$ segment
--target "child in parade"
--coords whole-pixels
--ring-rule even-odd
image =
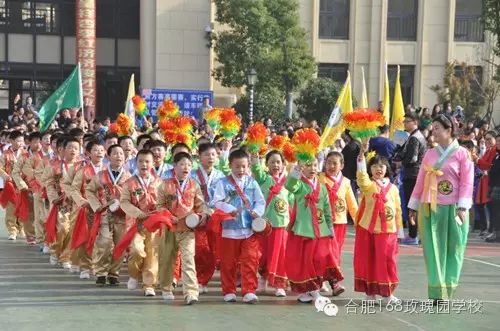
[[[200,293],[208,293],[208,283],[212,277],[215,271],[216,265],[221,256],[218,253],[220,242],[219,233],[215,233],[208,227],[202,227],[198,226],[195,231],[196,243],[196,251],[195,258],[198,281],[200,285]],[[218,181],[225,177],[222,172],[214,167],[218,159],[215,145],[208,142],[199,144],[198,151],[200,162],[200,167],[192,171],[191,175],[200,186],[206,204],[212,211],[215,207],[211,204]]]
[[[346,233],[347,219],[347,212],[354,220],[358,210],[358,205],[352,187],[350,180],[342,175],[342,170],[344,166],[344,162],[343,155],[336,150],[327,154],[325,161],[325,172],[321,173],[319,177],[320,182],[324,184],[328,192],[330,204],[332,211],[333,225],[335,236],[333,243],[337,261],[340,267],[341,255]],[[344,292],[345,288],[338,283],[331,284],[333,296],[337,296]]]
[[[231,152],[229,156],[229,162],[232,173],[218,182],[214,196],[215,207],[226,213],[231,214],[234,219],[222,223],[221,256],[221,283],[225,302],[236,302],[236,279],[238,262],[240,263],[241,285],[243,298],[243,302],[248,303],[258,302],[258,298],[255,293],[257,288],[257,272],[259,261],[259,241],[251,229],[252,220],[263,216],[265,211],[265,200],[257,183],[249,174],[249,157],[247,153],[238,149]]]
[[[96,286],[104,286],[106,283],[106,278],[110,286],[117,286],[119,282],[118,278],[122,259],[112,260],[113,247],[121,240],[126,231],[125,215],[123,211],[120,207],[120,197],[123,186],[131,175],[123,168],[124,160],[124,152],[120,145],[114,144],[108,148],[107,153],[109,164],[90,181],[86,188],[86,196],[93,211],[101,216],[100,223],[95,218],[92,228],[96,228],[99,231],[94,244],[90,250],[93,251],[95,264],[94,271],[97,277]],[[92,244],[92,240],[88,243]]]
[[[155,296],[154,286],[157,282],[158,276],[158,259],[160,239],[160,231],[150,232],[142,227],[142,223],[150,214],[156,210],[157,196],[157,189],[161,183],[161,179],[151,173],[153,169],[153,155],[151,151],[147,150],[142,150],[138,152],[136,159],[136,165],[137,173],[128,179],[123,188],[120,200],[121,207],[127,216],[135,221],[140,229],[136,234],[132,243],[128,263],[129,279],[127,285],[128,290],[133,290],[137,288],[139,280],[142,278],[144,293],[145,296]]]
[[[194,233],[186,224],[186,217],[194,213],[200,216],[200,225],[204,225],[208,216],[203,197],[200,187],[190,175],[192,168],[191,155],[183,152],[174,155],[174,172],[175,176],[172,178],[164,179],[158,190],[157,208],[162,209],[167,209],[175,217],[174,226],[171,230],[165,231],[164,235],[171,234],[163,249],[163,254],[167,257],[165,261],[167,268],[161,271],[164,279],[161,282],[163,286],[162,293],[163,298],[168,301],[175,299],[173,292],[173,273],[179,250],[181,255],[182,265],[182,277],[184,300],[187,305],[195,304],[198,300],[199,291],[196,273],[195,260],[195,237]]]
[[[332,214],[327,190],[324,184],[320,183],[318,179],[318,162],[316,158],[308,162],[300,162],[299,166],[292,169],[285,183],[285,188],[294,195],[293,213],[289,228],[286,256],[286,271],[293,292],[298,293],[298,301],[302,303],[308,303],[314,300],[323,299],[319,292],[324,280],[334,284],[343,279],[333,248],[334,233],[332,219]]]
[[[401,302],[393,294],[398,284],[397,260],[398,254],[398,230],[402,228],[402,212],[399,192],[396,186],[390,183],[390,167],[386,158],[376,155],[366,164],[364,153],[368,151],[368,141],[361,143],[361,150],[358,157],[357,168],[357,183],[360,189],[362,196],[357,216],[355,220],[356,232],[354,252],[354,273],[355,291],[366,293],[367,300],[376,300],[376,295],[382,296],[382,304]]]
[[[284,186],[286,180],[285,161],[283,156],[278,150],[274,150],[266,154],[266,165],[269,172],[265,172],[258,157],[252,157],[252,172],[255,179],[260,186],[266,201],[266,208],[264,216],[271,224],[272,230],[269,236],[260,236],[261,248],[261,255],[259,266],[259,272],[262,277],[259,281],[259,289],[265,290],[267,280],[267,284],[275,289],[275,296],[280,297],[286,297],[287,278],[286,274],[285,261],[286,246],[288,234],[286,230],[290,220],[290,215],[289,211],[290,207],[289,202],[293,201],[293,197]]]

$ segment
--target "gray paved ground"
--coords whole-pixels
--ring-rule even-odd
[[[48,264],[48,257],[40,254],[36,248],[26,246],[23,241],[7,242],[3,223],[0,227],[0,330],[121,330],[205,330],[228,329],[240,331],[260,329],[273,330],[401,330],[498,330],[500,323],[500,247],[484,245],[472,236],[471,243],[464,266],[462,279],[457,299],[464,300],[479,300],[482,305],[481,313],[472,314],[467,311],[444,313],[440,314],[378,311],[372,314],[364,314],[359,306],[356,313],[347,311],[346,305],[351,298],[360,306],[362,295],[353,292],[352,269],[352,236],[348,237],[343,258],[344,284],[347,290],[342,297],[333,301],[340,308],[337,317],[329,317],[315,310],[313,305],[298,304],[292,294],[287,299],[275,299],[271,292],[259,295],[261,302],[252,306],[241,303],[227,304],[222,302],[218,277],[210,284],[210,293],[201,296],[199,305],[187,307],[182,305],[181,294],[177,293],[178,300],[173,304],[165,304],[160,297],[144,298],[139,291],[129,292],[126,288],[126,273],[121,277],[122,285],[118,288],[97,289],[92,280],[82,280]],[[395,295],[405,300],[426,300],[426,280],[423,260],[420,248],[402,247],[399,262],[400,285]],[[403,309],[420,309],[422,304],[409,305]],[[462,303],[457,301],[451,309],[458,309]],[[466,311],[470,305],[464,301]]]

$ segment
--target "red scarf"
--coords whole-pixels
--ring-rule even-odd
[[[370,222],[368,232],[373,233],[375,228],[377,217],[380,217],[381,223],[381,232],[386,234],[387,230],[387,221],[385,209],[385,204],[387,201],[386,195],[393,184],[389,183],[383,188],[377,181],[376,184],[379,189],[379,192],[373,193],[372,196],[375,201],[371,219]],[[360,205],[357,220],[358,224],[361,218],[364,213],[366,206],[366,202],[364,196]]]
[[[208,202],[209,202],[210,198],[209,197],[208,190],[204,175],[203,174],[200,168],[196,172],[197,175],[201,185],[200,184],[201,188],[205,201]]]
[[[267,207],[275,196],[280,193],[280,192],[283,187],[286,180],[286,176],[282,175],[281,177],[273,177],[275,184],[271,186],[269,192],[268,196],[266,200],[266,207]]]
[[[337,194],[343,180],[343,176],[341,175],[340,179],[338,182],[331,176],[325,173],[325,176],[334,184],[331,186],[325,183],[325,185],[327,189],[329,197],[329,200],[332,212],[332,222],[335,223],[336,216],[335,207],[338,196]]]
[[[316,238],[320,238],[320,234],[319,223],[317,213],[317,207],[316,205],[319,201],[320,184],[318,181],[314,189],[313,183],[305,177],[300,178],[311,188],[312,192],[304,196],[305,202],[305,208],[310,207],[313,226],[314,233]]]

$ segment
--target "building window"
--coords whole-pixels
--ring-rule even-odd
[[[59,3],[55,1],[22,1],[18,0],[16,1],[0,1],[0,29],[10,32],[21,33],[31,33],[34,29],[37,33],[46,34],[52,34],[59,33],[59,17],[61,16],[59,10]]]
[[[349,24],[350,0],[320,0],[319,35],[319,39],[349,39]]]
[[[410,65],[400,65],[400,80],[402,96],[404,105],[411,104],[413,103],[414,79],[414,75],[415,67]],[[397,73],[397,65],[388,65],[388,71],[390,90],[390,100],[393,100],[394,93],[394,89]]]
[[[9,108],[9,81],[5,79],[0,79],[0,110],[8,110]]]
[[[347,72],[349,67],[348,64],[337,64],[325,63],[321,63],[318,67],[318,77],[325,78],[329,78],[335,81],[343,84],[345,81],[347,77]]]
[[[8,8],[7,8],[5,0],[0,0],[0,29],[3,30],[7,26],[8,20]]]
[[[118,16],[119,18],[119,38],[139,39],[139,19],[140,14],[139,1],[128,1],[125,3],[120,3]]]
[[[389,0],[388,5],[387,30],[387,40],[398,40],[415,41],[416,39],[418,11],[418,0]]]
[[[477,42],[484,42],[484,29],[481,21],[482,11],[482,0],[456,0],[455,26],[454,31],[454,41]]]

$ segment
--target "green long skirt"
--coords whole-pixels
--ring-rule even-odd
[[[430,299],[451,299],[458,284],[464,258],[464,254],[468,237],[469,221],[469,216],[467,212],[466,216],[466,220],[461,226],[455,221],[457,205],[438,205],[435,212],[432,211],[429,204],[422,204],[419,210],[418,219],[419,234],[422,242],[427,271],[428,285],[428,294]]]

